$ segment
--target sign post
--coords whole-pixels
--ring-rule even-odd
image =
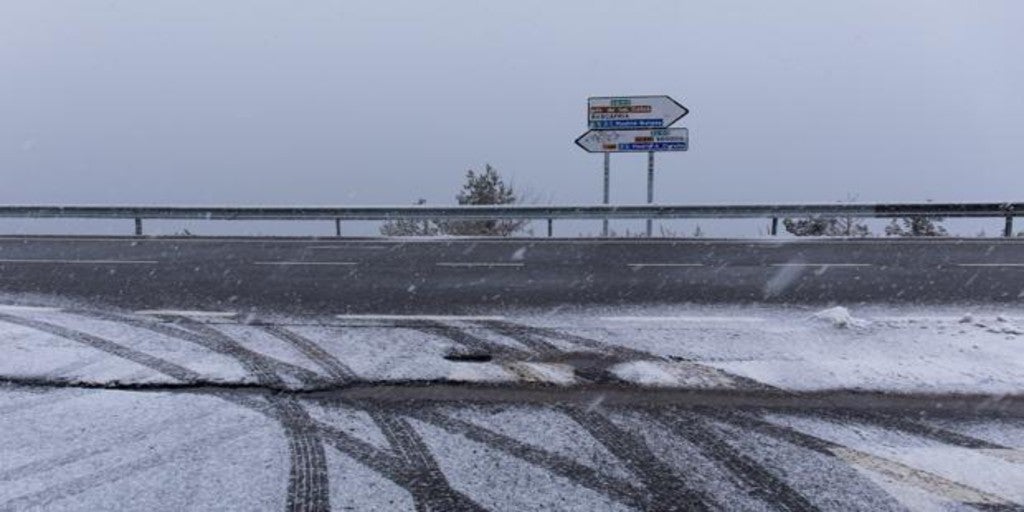
[[[609,204],[610,198],[610,152],[604,152],[604,163],[603,170],[604,174],[603,185],[603,204]],[[602,237],[609,237],[609,220],[607,217],[603,219]]]
[[[576,139],[575,143],[587,152],[604,153],[603,204],[610,204],[610,154],[616,152],[646,152],[648,156],[647,203],[652,205],[654,194],[654,153],[661,151],[687,151],[689,147],[688,128],[670,128],[670,126],[687,114],[689,110],[669,96],[654,96],[608,97],[588,97],[588,125],[590,130]],[[602,236],[609,237],[609,222],[606,217],[603,221]],[[652,237],[652,219],[646,219],[646,236]]]
[[[654,186],[654,161],[655,155],[654,151],[648,151],[648,164],[647,187],[647,204],[653,204]],[[652,219],[648,218],[646,221],[646,235],[649,239],[652,235]]]

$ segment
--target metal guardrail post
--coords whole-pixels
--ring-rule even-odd
[[[773,236],[777,236],[778,232],[778,217],[772,217],[771,229],[771,233],[769,233]]]
[[[335,226],[336,236],[339,237],[341,236],[341,219],[339,218],[335,218]]]
[[[143,234],[142,218],[137,217],[134,219],[135,229],[135,236],[142,236]]]
[[[547,235],[549,238],[553,236],[553,219],[549,218],[547,220]]]
[[[1008,214],[1005,218],[1004,233],[1004,237],[1013,237],[1013,214]]]

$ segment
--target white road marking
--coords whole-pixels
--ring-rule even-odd
[[[703,263],[628,263],[627,266],[634,269],[639,269],[651,267],[655,268],[694,267],[703,267]]]
[[[337,261],[257,261],[252,264],[259,265],[290,266],[354,266],[359,264],[357,262]]]
[[[84,260],[78,259],[74,260],[66,259],[0,259],[0,264],[7,263],[29,263],[52,264],[86,264],[109,265],[125,264],[144,265],[158,264],[157,260]]]
[[[335,315],[335,318],[346,320],[414,320],[437,321],[496,321],[505,320],[504,316],[441,315],[405,315],[383,314],[346,314],[342,315]]]
[[[170,316],[201,317],[233,317],[237,315],[237,312],[215,311],[183,310],[159,309],[155,310],[140,310],[135,312],[136,314],[145,315]]]
[[[773,263],[769,266],[778,267],[869,267],[873,264],[863,263]]]
[[[61,308],[49,307],[26,306],[19,305],[0,305],[0,311],[17,312],[58,312],[63,310]]]
[[[738,316],[734,317],[726,316],[612,316],[608,317],[601,317],[601,320],[617,322],[724,322],[739,322],[752,323],[765,321],[765,319],[760,317],[752,317]]]
[[[483,268],[500,267],[519,268],[525,265],[522,263],[486,262],[440,262],[435,265],[440,267],[463,268]]]
[[[1024,267],[1024,263],[958,263],[957,266],[962,267]]]

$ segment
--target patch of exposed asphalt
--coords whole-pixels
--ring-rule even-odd
[[[1001,396],[962,394],[887,393],[839,390],[830,391],[794,392],[778,390],[661,388],[648,388],[625,384],[584,384],[565,386],[533,383],[493,384],[462,383],[439,380],[415,381],[353,382],[299,389],[273,386],[257,383],[230,383],[211,381],[146,383],[109,381],[101,382],[76,381],[72,379],[0,377],[0,386],[22,389],[83,389],[146,392],[181,392],[211,394],[229,393],[291,396],[319,400],[349,400],[388,403],[416,401],[430,402],[588,405],[596,402],[609,405],[627,405],[643,409],[670,405],[684,407],[720,407],[726,409],[760,408],[789,413],[803,412],[868,415],[899,414],[962,417],[1024,417],[1024,395]],[[971,441],[954,439],[955,433],[946,434],[926,426],[912,427],[904,419],[886,426],[964,447],[974,447]]]

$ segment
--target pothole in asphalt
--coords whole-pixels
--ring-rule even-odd
[[[491,354],[487,353],[471,352],[456,352],[452,353],[448,353],[442,357],[447,360],[455,362],[463,362],[484,363],[492,361],[493,358]]]

